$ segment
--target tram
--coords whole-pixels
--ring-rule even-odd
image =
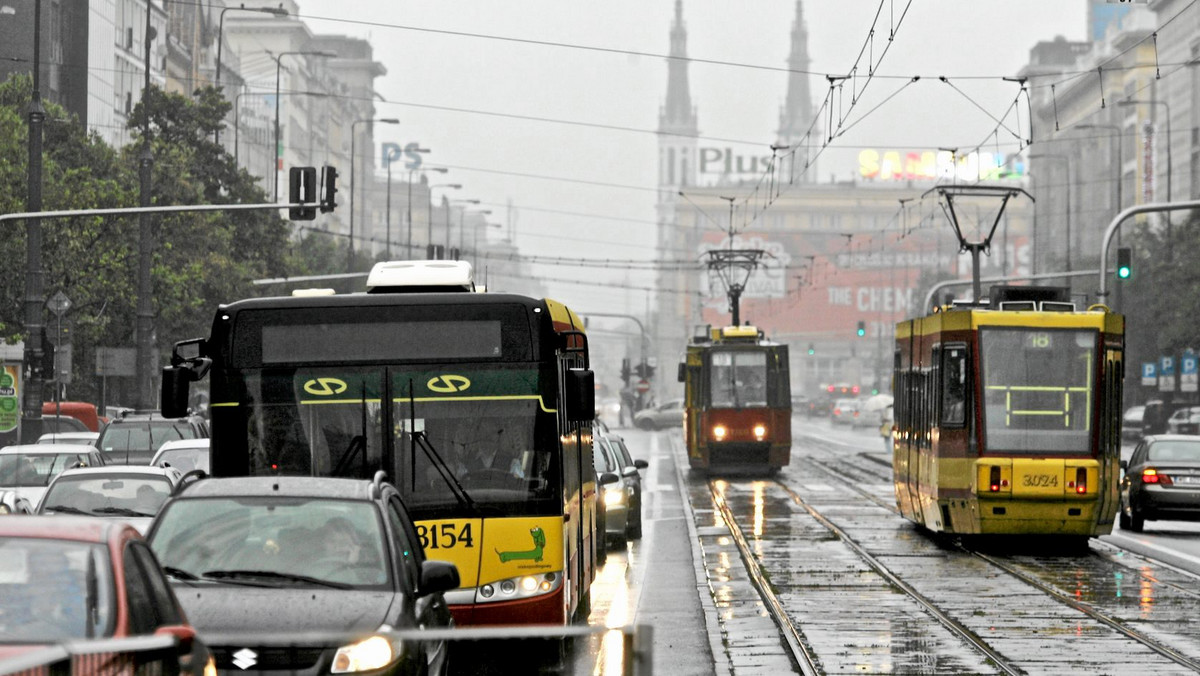
[[[577,315],[557,301],[506,294],[474,292],[469,263],[450,261],[399,261],[375,264],[367,280],[367,293],[321,293],[243,300],[218,308],[209,338],[178,342],[163,377],[163,415],[183,414],[190,383],[209,373],[213,472],[215,476],[304,475],[369,478],[382,469],[401,492],[427,557],[455,563],[462,586],[445,595],[457,625],[563,624],[587,616],[598,543],[591,426],[594,413],[594,381],[583,324]]]
[[[1094,536],[1110,533],[1118,505],[1124,318],[1099,304],[1081,311],[1070,301],[1067,289],[995,286],[983,304],[943,306],[926,316],[897,323],[894,362],[894,398],[893,465],[896,502],[904,517],[932,531],[957,534],[988,534]]]
[[[680,365],[679,380],[685,384],[685,437],[690,467],[706,471],[742,470],[773,473],[789,463],[791,442],[791,406],[788,345],[768,341],[758,328],[751,326],[731,326],[720,328],[709,328],[705,334],[692,339],[687,347],[686,361]]]

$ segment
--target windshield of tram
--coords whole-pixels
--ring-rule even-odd
[[[1090,329],[983,328],[978,332],[981,352],[984,407],[985,447],[990,452],[1056,452],[1084,454],[1089,452],[1098,333]]]
[[[414,517],[431,510],[444,517],[498,514],[553,514],[561,509],[556,418],[536,393],[537,371],[530,369],[458,369],[449,374],[424,366],[424,370],[372,367],[269,369],[245,373],[246,399],[244,415],[250,475],[280,474],[370,478],[380,468],[401,491]],[[381,406],[385,373],[390,375],[390,411]],[[385,462],[385,434],[391,426],[393,462]]]
[[[763,407],[767,406],[767,393],[766,380],[767,368],[766,353],[761,351],[714,351],[711,355],[711,373],[710,380],[711,406],[715,408],[732,408]]]

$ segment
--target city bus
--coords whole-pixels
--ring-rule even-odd
[[[678,378],[685,385],[684,432],[690,468],[713,473],[728,470],[773,474],[790,462],[792,408],[790,388],[788,346],[767,340],[758,328],[751,326],[731,326],[709,329],[705,334],[692,339],[687,347],[686,361],[680,364]]]
[[[190,383],[209,375],[213,476],[303,475],[370,478],[380,469],[399,488],[428,557],[455,563],[462,585],[445,596],[458,625],[565,624],[587,616],[596,563],[596,483],[591,456],[594,382],[582,320],[556,300],[473,291],[469,263],[453,261],[397,261],[376,264],[368,276],[366,293],[334,294],[331,290],[239,301],[218,307],[209,338],[178,342],[163,376],[162,407],[165,416],[185,414]]]
[[[896,501],[903,516],[931,531],[967,535],[1049,535],[1085,538],[1110,533],[1118,504],[1124,337],[1124,318],[1099,304],[1080,311],[1070,300],[1066,288],[992,287],[991,298],[981,303],[939,307],[931,314],[897,323],[894,384],[893,472]]]

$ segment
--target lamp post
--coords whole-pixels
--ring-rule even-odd
[[[236,7],[225,7],[219,12],[218,33],[216,37],[217,45],[215,85],[218,90],[221,90],[221,70],[223,39],[223,24],[225,13],[232,10],[272,14],[278,18],[289,16],[287,10],[281,7],[271,8],[272,7],[249,8],[242,6]],[[220,129],[215,130],[215,142],[219,144],[220,140]]]
[[[43,332],[42,313],[44,290],[44,278],[42,268],[42,234],[40,219],[26,219],[27,245],[25,312],[24,371],[26,376],[23,397],[22,443],[34,443],[42,431],[42,413],[44,375],[41,371],[42,354],[41,337]],[[33,85],[28,114],[27,212],[42,211],[42,175],[43,127],[45,112],[40,95],[40,29],[41,1],[34,0],[34,24]]]
[[[445,246],[446,250],[450,249],[451,232],[450,219],[450,215],[451,209],[448,207],[446,211],[446,221]],[[475,199],[463,199],[461,200],[450,200],[448,204],[464,204],[479,205],[481,200]],[[465,209],[460,209],[460,241],[461,239],[462,214]]]
[[[466,209],[460,210],[460,226],[458,246],[461,255],[464,245],[464,239],[465,229],[464,224]],[[492,210],[479,210],[477,211],[472,211],[473,214],[483,216],[487,216],[492,214]],[[478,205],[478,200],[473,201]],[[474,228],[477,234],[478,228]]]
[[[272,57],[277,63],[275,89],[275,106],[273,148],[275,160],[273,170],[273,201],[278,202],[279,165],[282,155],[279,145],[280,125],[280,86],[282,57],[290,55],[303,55],[327,57],[337,57],[336,53],[324,50],[309,51],[304,50],[300,51],[286,51]]]
[[[1167,153],[1166,157],[1167,167],[1167,202],[1170,203],[1172,199],[1172,170],[1173,166],[1171,152],[1171,139],[1170,122],[1171,116],[1169,104],[1165,101],[1141,99],[1137,100],[1118,101],[1117,106],[1124,106],[1141,104],[1150,105],[1162,105],[1166,112],[1166,144]],[[1164,212],[1167,228],[1167,240],[1170,245],[1172,224],[1169,212]],[[1169,257],[1171,249],[1169,245],[1166,252]]]
[[[1066,168],[1067,185],[1066,186],[1066,217],[1065,221],[1066,229],[1066,261],[1065,263],[1066,271],[1071,271],[1071,204],[1070,199],[1072,182],[1071,184],[1070,158],[1068,155],[1046,153],[1042,154],[1030,154],[1029,160],[1040,159],[1054,159],[1063,161]]]
[[[480,229],[476,228],[474,232],[473,245],[473,267],[477,269],[478,267],[478,257],[479,253],[478,246],[478,237]],[[503,228],[502,224],[487,222],[485,222],[485,227],[499,229]]]
[[[395,118],[364,118],[352,122],[351,127],[351,178],[350,182],[351,194],[351,203],[349,229],[348,252],[348,269],[352,267],[354,248],[354,218],[358,200],[355,196],[356,182],[356,161],[355,157],[356,147],[356,134],[355,127],[359,124],[364,123],[379,122],[389,124],[399,124],[399,120]]]
[[[462,188],[461,184],[452,183],[446,184],[429,185],[427,204],[427,245],[431,247],[433,243],[432,236],[432,201],[433,189],[441,187],[458,190]]]
[[[413,228],[412,211],[412,196],[413,174],[418,169],[414,168],[409,171],[408,184],[407,218],[408,224],[406,242],[406,255],[412,256],[412,232]],[[426,170],[445,174],[448,172],[448,168],[436,167],[431,167]]]
[[[391,166],[393,159],[391,152],[386,156],[387,174],[386,211],[385,215],[386,221],[386,237],[385,248],[386,258],[390,260],[391,220],[391,187],[392,183]],[[422,153],[429,153],[430,149],[417,147],[412,149],[413,152]],[[410,186],[409,198],[411,201],[411,184]],[[409,205],[409,213],[411,213],[411,208]],[[410,182],[411,180],[411,169],[410,171]]]

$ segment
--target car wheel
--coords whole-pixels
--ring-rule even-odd
[[[640,500],[634,510],[631,504],[631,511],[635,518],[627,525],[626,536],[627,540],[640,540],[642,536],[642,521]]]
[[[1132,530],[1131,520],[1124,505],[1121,505],[1118,516],[1118,525],[1123,530]]]
[[[1129,528],[1132,532],[1143,533],[1145,519],[1138,510],[1131,505],[1130,507]]]

